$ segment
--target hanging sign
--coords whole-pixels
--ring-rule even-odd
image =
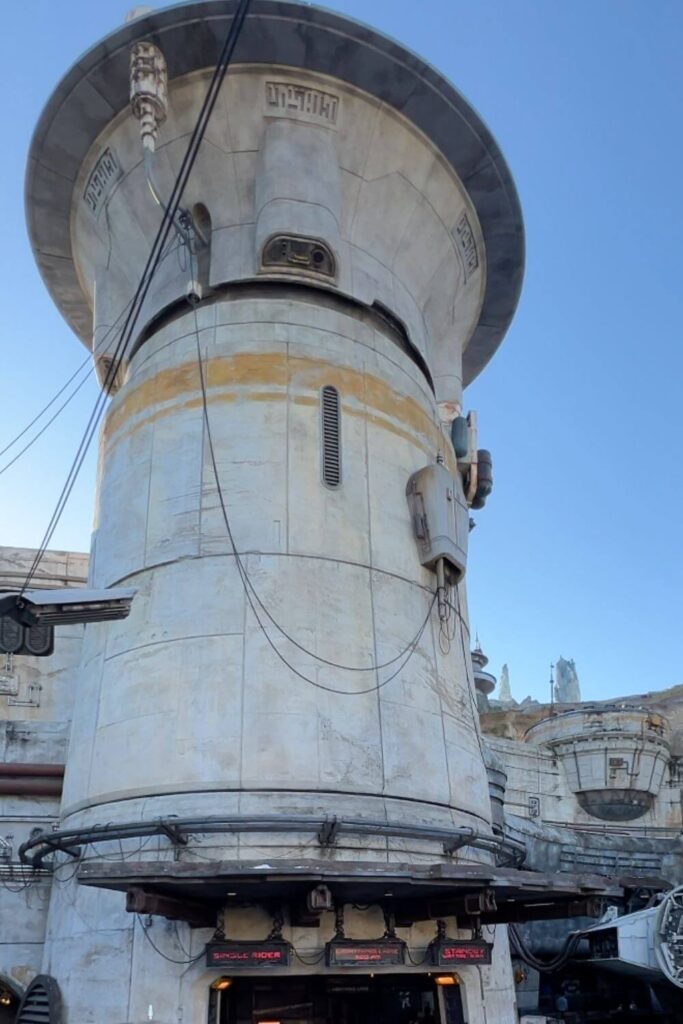
[[[244,969],[264,969],[275,967],[289,966],[290,960],[290,947],[288,943],[276,941],[270,942],[231,942],[208,943],[206,947],[206,965],[210,967]]]
[[[431,961],[434,966],[445,967],[456,965],[479,964],[491,964],[492,945],[482,940],[457,940],[443,939],[431,943]]]
[[[326,944],[326,961],[328,966],[335,967],[384,966],[404,965],[405,960],[405,943],[400,940],[390,939],[368,940],[357,940],[335,939]]]

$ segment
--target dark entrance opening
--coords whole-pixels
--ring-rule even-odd
[[[7,981],[0,977],[0,1024],[14,1024],[21,999],[15,988]]]
[[[445,987],[440,1000],[438,987],[433,977],[414,975],[395,975],[383,977],[353,976],[235,978],[225,991],[211,991],[210,1024],[465,1024],[460,986],[456,984]]]

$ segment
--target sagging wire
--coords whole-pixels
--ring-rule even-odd
[[[444,657],[450,653],[452,641],[455,637],[456,626],[452,614],[453,607],[450,599],[452,589],[451,585],[444,582],[438,588],[439,636],[439,647]]]
[[[569,933],[559,954],[550,960],[546,961],[539,960],[528,948],[516,925],[510,924],[508,928],[512,953],[533,969],[541,973],[553,973],[563,968],[574,955],[583,937],[582,931],[575,931]]]
[[[203,956],[205,952],[203,948],[195,957],[183,960],[173,958],[164,953],[154,942],[149,934],[140,914],[135,914],[145,937],[157,954],[170,963],[178,965],[188,966],[197,962]]]
[[[361,695],[375,692],[388,684],[405,668],[412,657],[428,624],[439,593],[433,594],[426,617],[410,643],[397,655],[387,662],[365,668],[343,665],[321,657],[303,646],[281,627],[264,605],[251,580],[235,542],[230,523],[219,474],[209,415],[204,361],[201,351],[197,304],[193,302],[197,359],[202,399],[203,415],[213,475],[227,535],[249,606],[268,644],[281,662],[300,679],[319,689],[339,695]],[[344,671],[375,672],[404,659],[397,669],[387,678],[370,687],[351,691],[329,686],[307,676],[289,662],[275,644],[257,610],[256,605],[283,637],[304,653],[322,663]]]
[[[36,424],[95,357],[105,353],[111,347],[110,336],[116,329],[119,322],[126,314],[132,303],[132,298],[118,314],[113,323],[109,325],[103,337],[58,391],[20,432],[0,450],[0,457],[7,453]],[[42,427],[38,431],[10,461],[0,468],[0,476],[13,465],[32,447],[57,419],[91,377],[95,368],[91,365],[84,377],[74,388],[65,400]],[[178,243],[174,240],[162,256],[159,266],[178,247]]]
[[[296,958],[303,964],[307,966],[316,966],[324,960],[325,956],[325,951],[324,949],[318,954],[311,958],[307,958],[303,955],[292,945],[292,950]]]
[[[457,585],[454,590],[456,604],[452,605],[449,601],[449,605],[455,612],[458,620],[462,654],[466,678],[466,687],[469,694],[473,717],[473,726],[482,759],[486,764],[486,752],[481,738],[479,724],[479,710],[476,701],[474,682],[468,667],[471,663],[471,656],[466,649],[464,637],[466,626],[462,613],[460,595]]]

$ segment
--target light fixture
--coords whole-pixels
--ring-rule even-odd
[[[456,976],[452,975],[443,975],[435,977],[435,983],[439,986],[451,986],[459,984],[459,980]]]
[[[210,988],[216,991],[224,991],[230,988],[233,983],[232,977],[222,976],[213,981]]]
[[[132,601],[136,593],[135,588],[114,588],[95,590],[72,588],[49,590],[32,589],[21,592],[10,592],[0,593],[0,615],[8,615],[24,626],[73,624],[124,619],[130,612]]]
[[[237,896],[237,892],[231,892],[233,891],[227,893],[228,898],[229,897],[235,897]]]

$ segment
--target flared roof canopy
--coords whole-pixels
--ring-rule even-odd
[[[524,231],[518,196],[508,168],[490,131],[460,93],[432,67],[396,42],[362,24],[318,7],[289,0],[253,0],[233,58],[233,63],[274,64],[320,72],[345,81],[398,110],[432,140],[459,176],[476,210],[484,237],[487,269],[486,288],[479,321],[464,354],[464,381],[471,381],[495,352],[511,321],[519,298],[524,264]],[[222,0],[201,0],[155,11],[126,24],[94,46],[78,60],[56,88],[40,118],[30,148],[26,185],[28,231],[39,269],[56,304],[77,335],[89,345],[92,326],[91,311],[77,277],[71,245],[70,216],[73,189],[84,157],[102,130],[128,105],[128,66],[131,43],[147,38],[164,50],[170,79],[213,65],[217,59],[236,5]]]

